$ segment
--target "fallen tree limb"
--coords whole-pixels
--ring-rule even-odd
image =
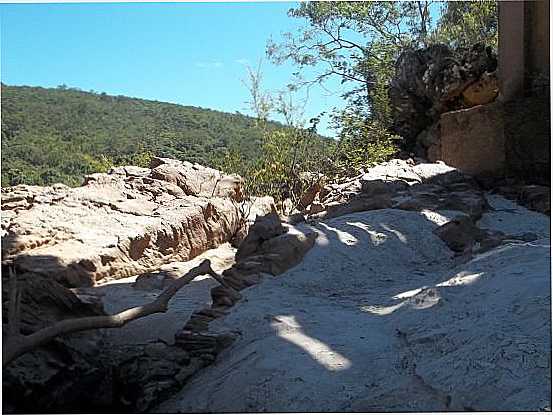
[[[169,301],[182,287],[197,277],[204,274],[215,275],[220,278],[211,267],[210,261],[207,259],[181,277],[177,279],[168,287],[152,302],[136,307],[130,308],[113,315],[88,317],[63,320],[50,326],[37,331],[29,335],[22,335],[18,333],[8,336],[3,345],[2,356],[2,366],[4,367],[16,358],[29,351],[49,341],[58,336],[85,330],[105,328],[119,328],[134,320],[156,313],[163,313],[167,311]],[[7,322],[10,326],[17,323]],[[15,299],[15,294],[12,294],[12,299]]]

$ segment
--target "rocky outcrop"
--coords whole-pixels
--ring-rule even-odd
[[[236,304],[242,297],[240,291],[257,284],[261,282],[264,274],[278,275],[299,264],[308,251],[314,246],[317,235],[313,232],[304,233],[295,229],[284,226],[275,211],[263,216],[258,216],[256,220],[249,228],[248,234],[239,247],[235,256],[236,262],[233,266],[223,271],[220,285],[211,289],[212,307],[193,313],[181,332],[177,333],[176,340],[183,347],[194,347],[199,339],[201,345],[210,344],[213,351],[200,347],[208,360],[214,360],[219,347],[213,339],[204,339],[203,335],[209,331],[209,322],[228,314],[228,309]],[[192,342],[192,346],[185,346],[188,341]],[[197,335],[202,332],[202,336]]]
[[[448,46],[438,44],[422,49],[414,50],[410,49],[403,52],[396,63],[396,71],[390,85],[389,94],[393,111],[393,130],[406,140],[407,146],[418,151],[420,156],[425,156],[424,152],[429,150],[435,138],[430,142],[422,136],[417,138],[423,131],[438,121],[441,114],[450,111],[492,102],[498,94],[498,83],[494,72],[497,66],[497,58],[490,48],[478,43],[469,49],[452,50]]]
[[[460,216],[454,218],[449,222],[435,229],[434,233],[443,240],[450,249],[458,254],[464,255],[468,258],[473,254],[477,254],[485,252],[507,242],[531,242],[540,238],[536,234],[529,232],[513,235],[508,235],[503,232],[483,229],[479,228],[470,216]]]
[[[217,170],[200,165],[196,163],[193,164],[185,161],[178,161],[173,159],[154,157],[151,162],[151,177],[162,181],[175,184],[183,190],[187,196],[188,195],[207,197],[227,197],[237,201],[242,201],[244,197],[242,186],[243,181],[238,175],[227,175]]]
[[[395,159],[388,162],[379,164],[359,176],[325,186],[314,199],[316,210],[313,214],[313,203],[304,212],[309,220],[321,220],[356,212],[389,208],[396,208],[406,210],[457,210],[465,213],[475,219],[479,218],[487,206],[483,193],[476,182],[460,171],[443,163],[416,163],[412,160]]]
[[[237,176],[227,176],[215,170],[174,160],[153,158],[151,169],[132,167],[117,167],[107,174],[100,173],[87,176],[83,186],[73,189],[59,184],[51,187],[21,186],[5,189],[2,196],[2,252],[4,260],[13,260],[18,269],[47,276],[70,286],[92,285],[101,278],[119,278],[151,271],[169,261],[186,261],[209,249],[231,240],[242,225],[241,216],[236,202],[242,200],[241,181]]]

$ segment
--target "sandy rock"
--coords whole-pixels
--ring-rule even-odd
[[[269,196],[264,196],[260,197],[252,197],[251,200],[245,201],[243,202],[244,206],[243,209],[246,214],[247,218],[249,222],[253,223],[258,216],[264,216],[272,212],[276,212],[275,203],[273,197]]]
[[[388,162],[382,163],[372,168],[360,179],[362,192],[369,196],[374,194],[385,193],[393,193],[404,190],[411,186],[422,184],[449,185],[460,182],[466,181],[468,177],[458,170],[443,163],[420,163],[413,165],[405,160],[393,159]]]
[[[55,279],[71,286],[91,285],[103,278],[119,278],[151,271],[170,261],[185,261],[232,238],[240,226],[240,214],[235,202],[227,198],[211,198],[188,196],[175,184],[153,178],[153,172],[146,176],[146,170],[124,167],[111,174],[90,175],[84,186],[76,188],[58,187],[19,186],[4,190],[2,201],[2,252],[4,259],[13,260],[19,269],[32,271]],[[179,162],[173,161],[161,165],[180,171]],[[219,192],[236,196],[237,192],[231,194],[230,187],[222,187]]]
[[[368,170],[366,174],[362,176],[361,181],[362,190],[365,192],[369,192],[371,183],[376,180],[379,185],[381,182],[393,184],[400,184],[404,189],[405,184],[420,183],[421,179],[412,166],[404,160],[394,159],[388,162],[382,163]],[[400,189],[392,189],[396,191]]]
[[[263,256],[264,262],[268,267],[267,271],[274,275],[278,275],[299,264],[307,252],[313,247],[316,237],[316,233],[287,233],[268,240],[263,243],[257,253]]]
[[[218,363],[202,373],[183,390],[154,410],[161,413],[325,412],[534,411],[551,406],[550,240],[546,237],[531,244],[518,243],[502,246],[454,267],[449,248],[432,232],[438,226],[437,216],[450,221],[447,212],[433,217],[416,212],[387,209],[354,214],[318,223],[313,228],[319,235],[315,246],[298,266],[277,278],[269,278],[262,285],[243,291],[244,301],[227,316],[212,323],[211,329],[238,329],[243,333]],[[496,210],[485,212],[480,222],[491,226],[491,230],[543,232],[549,234],[549,217],[521,208],[497,196]]]
[[[242,179],[236,175],[226,175],[218,170],[187,162],[183,162],[172,159],[153,157],[151,163],[151,172],[150,177],[166,182],[175,184],[183,190],[186,195],[209,197],[228,197],[236,201],[242,201],[244,196],[242,190]]]
[[[420,178],[421,182],[440,185],[449,185],[458,182],[465,181],[469,178],[456,168],[449,166],[441,162],[436,163],[421,163],[416,165],[412,168],[414,173]]]
[[[286,232],[286,230],[283,226],[280,218],[275,211],[264,216],[258,216],[253,224],[249,228],[247,235],[240,245],[236,254],[236,259],[241,259],[253,254],[263,242]]]
[[[475,188],[475,184],[470,177],[458,170],[441,162],[429,163],[411,159],[394,159],[371,168],[358,177],[348,179],[341,183],[328,184],[324,189],[324,198],[321,198],[322,190],[319,194],[320,201],[316,200],[307,208],[308,219],[317,220],[327,219],[351,213],[369,210],[383,209],[392,207],[404,210],[431,210],[442,209],[463,211],[477,220],[487,207],[483,194]]]

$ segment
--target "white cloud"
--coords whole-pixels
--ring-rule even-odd
[[[242,65],[249,65],[250,63],[250,61],[248,59],[244,58],[239,58],[241,59],[236,59],[235,62]]]
[[[201,61],[193,63],[195,66],[201,68],[219,68],[223,66],[223,63],[219,61],[211,61],[203,62],[205,61]]]

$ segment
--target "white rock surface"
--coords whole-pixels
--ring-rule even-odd
[[[242,336],[180,392],[157,408],[158,412],[234,412],[431,411],[502,410],[535,411],[551,406],[551,341],[549,217],[537,214],[520,214],[522,208],[486,212],[481,220],[481,226],[539,232],[541,239],[534,242],[503,245],[461,265],[454,265],[452,253],[431,231],[457,212],[417,212],[388,209],[351,214],[310,226],[304,223],[296,228],[301,231],[315,230],[318,235],[315,246],[299,265],[276,278],[268,278],[261,284],[242,291],[244,297],[227,317],[212,322],[210,328],[216,330],[241,330]],[[506,204],[504,199],[491,199],[492,206]]]

